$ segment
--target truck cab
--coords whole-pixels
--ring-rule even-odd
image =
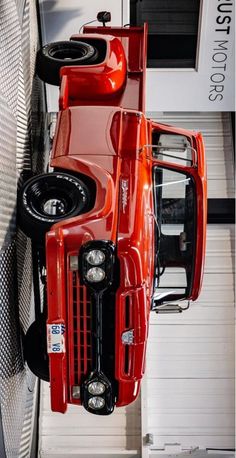
[[[145,82],[147,26],[142,27],[85,27],[83,34],[72,36],[70,41],[49,44],[38,52],[37,73],[47,83],[60,85],[58,118],[49,162],[50,172],[34,176],[26,181],[19,192],[18,207],[19,221],[23,230],[31,239],[38,259],[39,273],[45,290],[43,308],[27,332],[25,343],[25,352],[28,365],[37,376],[50,382],[52,410],[65,413],[68,403],[81,405],[92,414],[105,415],[112,413],[115,407],[127,405],[137,398],[145,368],[145,358],[150,312],[163,313],[182,312],[198,297],[201,288],[205,250],[207,203],[204,145],[201,134],[157,123],[145,117]],[[173,284],[173,273],[177,273],[178,283]]]

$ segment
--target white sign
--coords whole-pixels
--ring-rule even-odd
[[[202,0],[201,16],[199,25],[198,52],[197,60],[195,69],[148,69],[147,74],[147,111],[234,111],[235,107],[235,97],[234,84],[235,80],[234,33],[235,26],[234,11],[234,0]]]

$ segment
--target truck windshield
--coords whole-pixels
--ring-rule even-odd
[[[157,301],[160,303],[190,298],[191,293],[194,271],[195,243],[196,239],[196,208],[195,185],[193,179],[188,175],[178,171],[161,167],[154,167],[154,198],[156,229],[156,261],[155,272],[156,270],[155,285],[157,296]]]

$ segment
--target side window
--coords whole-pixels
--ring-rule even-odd
[[[175,134],[169,133],[164,133],[154,130],[152,134],[152,143],[153,147],[152,150],[153,157],[157,158],[166,162],[177,164],[184,166],[191,166],[195,160],[194,151],[191,146],[190,141],[186,136],[182,135]]]
[[[158,183],[155,185],[157,194],[161,191],[161,230],[163,234],[170,235],[179,235],[184,229],[184,224],[186,224],[186,218],[190,218],[190,214],[186,215],[186,210],[187,202],[186,195],[190,200],[190,195],[192,188],[191,179],[185,175],[169,169],[162,169],[162,183]]]
[[[168,292],[168,296],[173,295],[177,295],[183,297],[187,296],[186,295],[187,281],[186,272],[185,268],[181,267],[166,267],[165,269],[165,273],[160,278],[158,289],[158,294],[163,294],[163,295]],[[168,300],[170,300],[170,297],[168,297]]]

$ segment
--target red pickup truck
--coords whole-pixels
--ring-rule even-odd
[[[60,85],[59,110],[49,165],[49,172],[32,177],[25,182],[19,193],[18,207],[20,224],[25,233],[32,239],[45,292],[44,308],[29,329],[25,339],[25,354],[29,367],[38,377],[50,381],[52,411],[66,412],[67,403],[83,405],[90,413],[109,415],[117,407],[126,405],[137,399],[144,370],[150,310],[160,313],[181,312],[189,306],[189,302],[197,299],[201,286],[204,262],[207,212],[206,167],[202,134],[157,123],[145,117],[145,80],[147,27],[84,27],[83,34],[73,35],[69,41],[48,44],[38,52],[37,71],[40,78],[51,84]]]

